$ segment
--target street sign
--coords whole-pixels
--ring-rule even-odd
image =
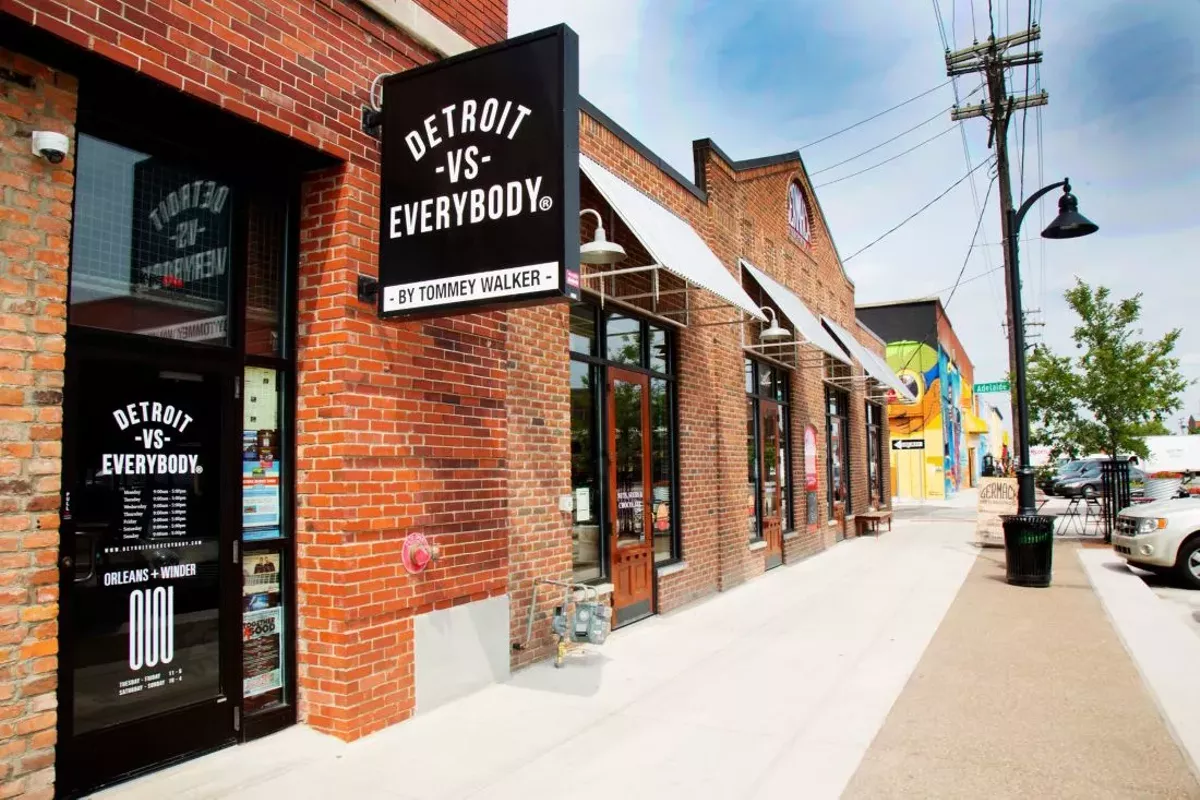
[[[379,255],[379,316],[386,318],[439,316],[579,297],[579,136],[577,35],[563,24],[389,76],[383,80]]]
[[[995,382],[974,384],[973,389],[974,394],[995,393],[1007,393],[1011,390],[1009,381],[997,381]]]
[[[920,450],[925,449],[925,443],[923,439],[899,439],[891,441],[892,450]]]

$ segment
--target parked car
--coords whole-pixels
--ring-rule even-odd
[[[1085,498],[1100,497],[1104,492],[1100,460],[1084,462],[1084,467],[1077,473],[1071,475],[1055,484],[1055,493],[1068,498],[1080,497]],[[1131,496],[1141,496],[1144,492],[1146,475],[1140,468],[1130,466],[1129,473]]]
[[[1131,565],[1158,573],[1175,573],[1184,584],[1194,589],[1200,589],[1200,498],[1190,498],[1165,500],[1130,507],[1120,512],[1112,539],[1113,550]]]
[[[1049,495],[1055,494],[1055,484],[1059,481],[1076,474],[1082,469],[1087,462],[1080,460],[1066,461],[1061,467],[1049,470],[1038,475],[1036,482],[1037,487]]]

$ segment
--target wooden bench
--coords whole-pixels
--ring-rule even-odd
[[[855,518],[856,530],[856,535],[861,536],[868,531],[878,536],[880,522],[887,521],[887,529],[890,533],[892,521],[892,511],[888,510],[878,510],[859,513]]]

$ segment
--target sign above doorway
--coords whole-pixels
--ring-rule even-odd
[[[381,317],[420,317],[505,307],[579,295],[579,222],[578,51],[577,35],[563,24],[383,79],[382,147],[378,309]]]

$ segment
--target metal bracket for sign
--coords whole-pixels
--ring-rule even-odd
[[[240,563],[239,541],[235,539],[233,542],[232,553],[232,560],[235,565]]]
[[[363,275],[359,275],[357,279],[357,297],[359,301],[367,303],[376,303],[380,286],[379,281],[368,276]]]
[[[378,110],[373,109],[368,106],[362,106],[361,129],[366,133],[374,138],[378,139],[381,137],[382,121],[382,112]]]

